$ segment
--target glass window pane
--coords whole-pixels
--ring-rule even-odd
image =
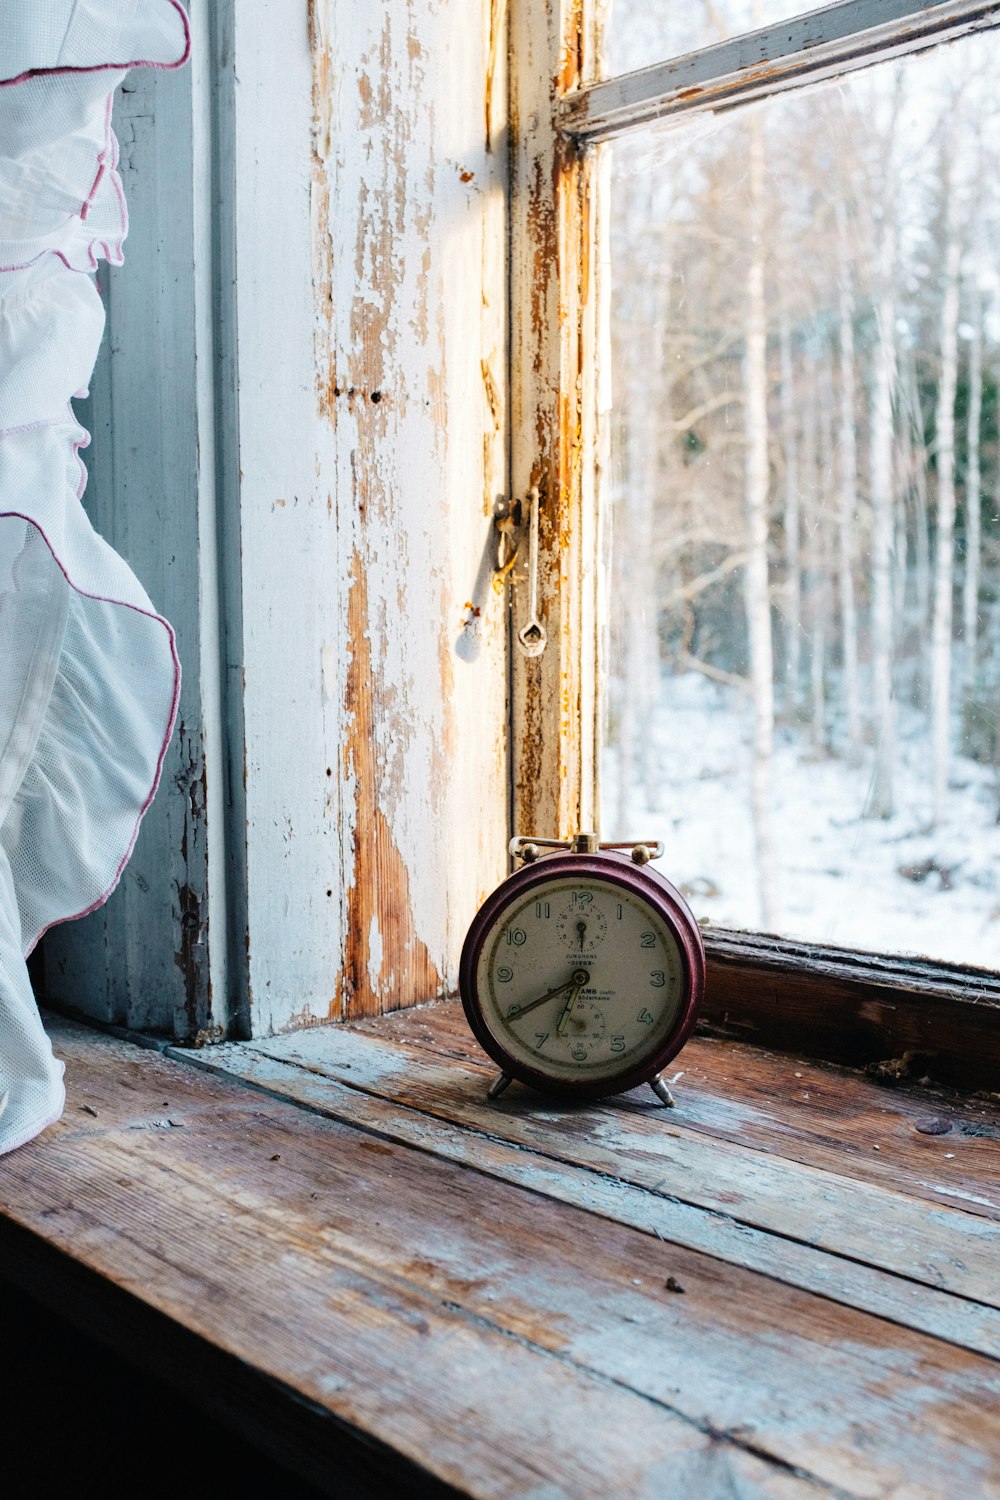
[[[611,456],[605,483],[607,636],[602,831],[606,837],[663,837],[663,870],[689,893],[698,916],[714,923],[872,950],[909,952],[1000,968],[1000,461],[997,426],[1000,367],[1000,114],[991,81],[1000,69],[1000,40],[992,33],[682,128],[641,131],[614,144],[611,168]]]
[[[802,0],[660,0],[652,5],[646,0],[610,0],[604,27],[603,76],[613,76],[641,68],[816,9]]]

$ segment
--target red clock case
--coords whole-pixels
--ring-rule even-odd
[[[467,1021],[483,1049],[505,1073],[532,1088],[582,1099],[600,1097],[625,1091],[651,1081],[680,1051],[694,1028],[704,994],[705,958],[700,929],[683,896],[665,877],[647,865],[636,865],[628,855],[610,851],[588,854],[553,852],[511,874],[486,900],[468,930],[460,961],[460,994]],[[687,993],[676,1025],[655,1055],[620,1075],[610,1086],[607,1081],[556,1082],[511,1057],[486,1025],[477,998],[476,973],[487,934],[503,910],[535,888],[565,877],[591,878],[609,881],[655,905],[678,942]]]

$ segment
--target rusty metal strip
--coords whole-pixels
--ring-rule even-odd
[[[949,0],[934,5],[913,0],[844,0],[804,16],[772,25],[647,68],[567,93],[559,105],[560,131],[579,144],[602,142],[639,126],[701,111],[727,108],[953,40],[968,33],[1000,27],[999,0]]]

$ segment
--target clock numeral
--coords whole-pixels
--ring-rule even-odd
[[[654,1017],[647,1008],[643,1008],[638,1015],[637,1020],[642,1023],[650,1025],[654,1023]]]
[[[501,983],[508,983],[512,981],[514,974],[513,969],[507,965],[503,965],[498,967],[496,974],[497,981]]]
[[[522,1007],[517,1003],[513,1003],[508,1006],[506,1014],[508,1018],[513,1018],[519,1015],[521,1012]]]
[[[535,1032],[536,1044],[534,1050],[540,1050],[549,1037],[550,1032],[540,1033]]]
[[[535,906],[535,914],[536,918],[550,918],[551,912],[549,901],[536,901]]]
[[[611,1038],[610,1051],[618,1053],[625,1051],[625,1039],[624,1035],[616,1035]]]
[[[646,931],[641,934],[641,948],[646,949],[656,948],[656,936],[654,932],[650,931]]]
[[[579,1062],[586,1061],[588,1054],[586,1048],[578,1043],[572,1050],[572,1054],[573,1059]]]
[[[622,921],[623,917],[623,904],[619,902],[617,905],[617,919]]]
[[[590,906],[593,901],[593,894],[590,892],[574,892],[571,899],[571,905],[576,908],[585,908]]]
[[[520,928],[515,928],[507,930],[507,944],[519,947],[523,945],[527,939],[527,934],[525,930]]]
[[[663,970],[650,971],[650,985],[657,988],[664,987],[666,983],[666,976]]]

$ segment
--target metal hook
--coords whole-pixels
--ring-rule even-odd
[[[527,657],[540,657],[547,643],[546,630],[538,615],[539,502],[539,492],[537,487],[532,487],[527,502],[528,511],[529,547],[528,570],[529,598],[528,603],[528,620],[517,634],[518,645]]]
[[[494,524],[497,534],[497,551],[492,580],[494,590],[499,594],[503,593],[519,555],[519,545],[515,535],[520,517],[520,503],[498,498],[493,507]]]

